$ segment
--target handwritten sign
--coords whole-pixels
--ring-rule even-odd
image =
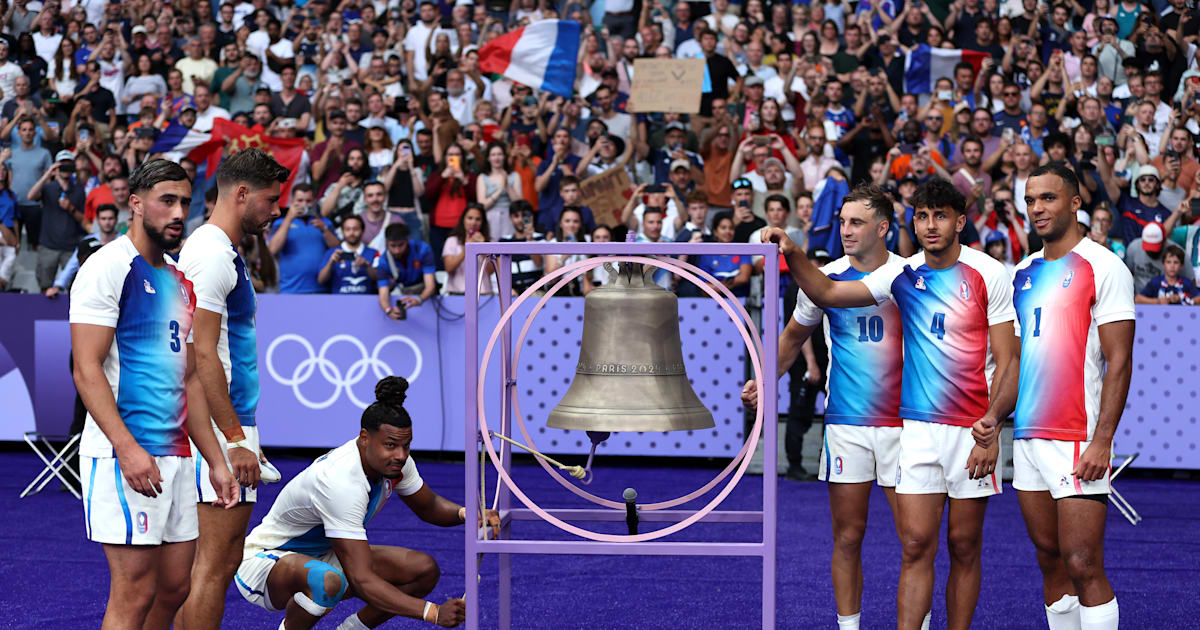
[[[621,213],[628,200],[632,195],[632,184],[627,172],[622,166],[616,166],[604,172],[582,181],[580,187],[582,196],[581,204],[591,209],[597,223],[613,227],[620,224]]]
[[[702,59],[676,59],[640,58],[635,60],[634,71],[630,102],[634,112],[663,112],[696,113],[700,111],[701,95],[706,62]]]

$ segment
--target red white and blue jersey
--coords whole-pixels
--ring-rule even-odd
[[[139,253],[128,236],[121,236],[91,255],[79,270],[70,297],[70,323],[104,326],[115,329],[114,339],[103,365],[105,375],[114,396],[119,414],[137,443],[153,456],[187,456],[191,454],[186,427],[186,340],[191,330],[195,298],[191,284],[168,258],[162,267],[152,267]],[[81,440],[81,454],[90,457],[113,457],[112,446],[89,412]]]
[[[1086,442],[1092,439],[1099,409],[1105,360],[1099,343],[1098,326],[1135,318],[1133,278],[1116,254],[1085,237],[1065,256],[1048,262],[1040,251],[1023,260],[1017,267],[1014,283],[1014,301],[1018,318],[1017,332],[1021,345],[1020,376],[1015,414],[1015,439],[1036,438]]]
[[[259,393],[255,320],[257,305],[256,295],[245,263],[226,233],[216,225],[206,224],[196,229],[186,242],[180,253],[179,267],[194,286],[198,308],[221,314],[222,320],[217,349],[229,388],[230,400],[242,426],[254,426]]]
[[[878,303],[891,299],[898,306],[903,328],[904,358],[900,414],[903,418],[969,427],[986,412],[989,402],[989,327],[1015,320],[1010,279],[1004,264],[977,250],[962,246],[958,261],[946,269],[933,269],[926,264],[924,252],[880,268],[862,279]]]
[[[896,305],[889,301],[870,307],[820,309],[800,290],[793,317],[800,325],[815,326],[826,316],[824,328],[830,356],[825,423],[861,426],[903,426],[899,413],[901,398],[901,380],[903,361],[903,342],[900,313]],[[821,272],[836,281],[861,280],[869,274],[853,268],[847,255],[822,267]],[[894,254],[889,254],[888,263],[900,263],[904,259]]]

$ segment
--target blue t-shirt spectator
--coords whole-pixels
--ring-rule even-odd
[[[562,173],[562,169],[556,168],[546,186],[539,194],[538,214],[536,224],[538,231],[545,233],[551,233],[557,225],[559,216],[563,206],[563,202],[560,192]],[[553,152],[551,148],[546,158],[539,164],[536,175],[540,176],[548,169],[553,162]],[[563,162],[571,168],[572,172],[576,172],[581,159],[576,155],[568,154]]]
[[[669,183],[670,167],[674,159],[668,151],[661,149],[652,149],[648,157],[653,169],[653,175],[654,183],[659,184],[665,184]],[[703,171],[704,166],[702,157],[693,152],[684,150],[684,152],[692,166]]]
[[[426,274],[433,275],[436,271],[436,265],[432,249],[429,245],[420,240],[409,237],[408,246],[403,258],[394,258],[389,251],[385,250],[376,259],[375,266],[378,272],[377,283],[382,285],[385,281],[388,287],[392,289],[420,284]]]
[[[0,224],[10,229],[14,229],[15,211],[15,197],[11,191],[5,190],[0,193]]]
[[[332,248],[326,254],[322,263],[322,267],[328,263],[331,257],[349,253],[350,258],[344,257],[334,264],[329,285],[329,292],[335,294],[368,294],[373,295],[377,293],[376,281],[371,279],[367,272],[367,267],[354,267],[354,257],[360,255],[366,260],[368,265],[374,266],[379,255],[377,251],[369,247],[363,246],[361,252],[357,253],[351,252],[342,247]]]
[[[721,281],[737,277],[742,264],[750,264],[750,257],[738,255],[702,255],[697,258],[696,266],[710,273],[717,279]],[[749,295],[749,283],[731,290],[734,295],[740,297],[745,297]]]
[[[317,276],[325,261],[328,248],[323,231],[314,226],[307,220],[293,220],[289,228],[286,242],[279,256],[280,280],[280,293],[299,294],[326,293],[326,288],[318,282]],[[272,222],[271,233],[275,232],[283,222],[283,218]],[[322,218],[328,230],[334,229],[334,225],[328,219]]]
[[[1124,242],[1128,244],[1141,237],[1143,229],[1147,223],[1154,222],[1164,223],[1171,212],[1159,202],[1154,206],[1149,206],[1123,192],[1117,207],[1120,213],[1118,224],[1119,235]]]
[[[1140,292],[1142,296],[1153,299],[1176,295],[1180,296],[1180,304],[1193,305],[1198,292],[1197,287],[1191,279],[1181,276],[1177,277],[1173,283],[1168,282],[1163,274],[1152,278]]]

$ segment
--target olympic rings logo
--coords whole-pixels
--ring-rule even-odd
[[[338,334],[325,341],[317,352],[308,340],[298,334],[284,334],[273,340],[266,351],[265,361],[268,372],[277,383],[291,387],[297,400],[310,409],[324,409],[333,405],[344,391],[351,402],[361,408],[365,408],[371,403],[359,400],[352,387],[365,379],[369,368],[377,380],[396,373],[380,356],[383,349],[393,342],[404,344],[412,350],[416,359],[411,372],[406,378],[411,384],[421,372],[423,361],[422,353],[416,343],[406,336],[393,334],[381,339],[369,354],[366,347],[359,339],[347,334]],[[290,375],[280,374],[274,363],[274,354],[278,347],[285,342],[297,342],[307,353],[307,357],[296,365]],[[326,357],[328,350],[337,343],[349,344],[358,350],[362,358],[351,364],[344,374],[338,366]],[[315,371],[319,371],[321,377],[334,387],[333,393],[325,400],[313,401],[305,397],[301,386],[309,381]]]

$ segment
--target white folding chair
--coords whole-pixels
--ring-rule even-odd
[[[21,493],[21,499],[41,491],[52,478],[57,477],[63,484],[77,499],[82,499],[75,487],[81,487],[81,480],[78,473],[67,464],[78,452],[81,433],[70,436],[52,436],[34,432],[24,432],[24,440],[46,466]],[[55,449],[50,439],[57,441],[65,441],[65,445],[60,449]],[[76,480],[73,484],[61,473],[64,469]],[[48,459],[47,455],[53,455]]]
[[[1142,518],[1136,510],[1118,491],[1113,485],[1119,476],[1132,462],[1136,460],[1140,453],[1135,451],[1132,455],[1120,455],[1114,454],[1112,458],[1114,463],[1118,460],[1122,460],[1121,463],[1114,467],[1110,476],[1110,496],[1113,504],[1128,521],[1135,526],[1142,521]]]

